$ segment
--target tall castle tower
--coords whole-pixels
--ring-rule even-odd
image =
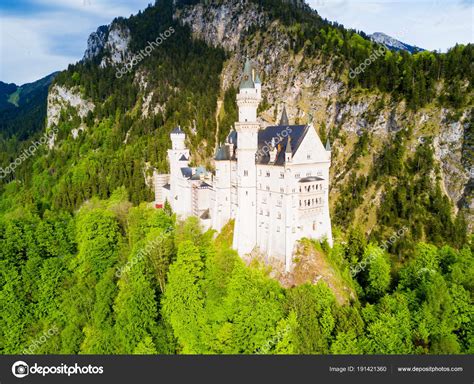
[[[256,244],[257,232],[257,190],[256,192],[257,180],[256,162],[255,160],[258,147],[258,138],[259,124],[257,121],[257,109],[261,99],[261,83],[249,60],[247,60],[244,67],[243,76],[240,85],[240,90],[237,96],[237,101],[239,120],[235,124],[235,128],[237,132],[237,196],[239,209],[237,211],[234,234],[233,247],[242,255],[246,254],[252,251]]]
[[[190,201],[184,197],[184,193],[180,190],[179,177],[181,168],[188,167],[190,152],[188,148],[186,148],[185,141],[186,136],[183,130],[178,126],[170,134],[172,144],[172,148],[168,150],[168,158],[170,166],[170,197],[173,208],[177,214],[185,214],[190,208]]]

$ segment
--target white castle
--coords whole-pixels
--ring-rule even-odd
[[[170,174],[154,174],[156,208],[161,208],[167,200],[175,213],[183,218],[193,215],[199,217],[204,226],[220,231],[230,219],[235,219],[233,246],[241,256],[251,253],[255,249],[266,255],[267,260],[276,259],[284,264],[286,272],[290,270],[296,242],[303,237],[327,240],[332,247],[332,235],[329,208],[329,170],[331,162],[331,150],[328,143],[324,147],[312,123],[305,125],[289,125],[286,110],[283,111],[279,125],[262,128],[257,120],[257,109],[261,99],[261,81],[250,63],[247,59],[237,97],[238,121],[224,144],[217,149],[215,157],[215,175],[203,167],[189,167],[190,152],[185,143],[187,137],[179,126],[171,132],[172,147],[168,152]]]

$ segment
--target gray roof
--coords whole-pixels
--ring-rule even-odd
[[[215,159],[217,161],[226,160],[230,160],[231,156],[230,153],[230,149],[228,145],[223,145],[219,147],[216,152]]]
[[[331,151],[331,147],[329,139],[329,137],[326,142],[326,146],[325,147],[326,151]]]
[[[170,184],[168,184],[170,183],[166,184],[162,187],[168,190],[170,190]]]
[[[175,127],[171,133],[174,134],[184,134],[184,130],[183,132],[180,126],[176,126],[178,127]]]
[[[289,122],[286,110],[286,106],[284,106],[283,109],[279,125],[282,126],[288,126],[289,124]]]
[[[252,77],[252,67],[251,63],[249,59],[247,59],[245,64],[241,82],[240,85],[240,89],[247,88],[254,88],[254,83]]]
[[[184,154],[180,157],[179,161],[188,161],[189,160]]]
[[[285,154],[288,143],[288,137],[291,137],[291,143],[290,143],[292,154],[294,156],[305,136],[309,126],[305,125],[297,125],[285,126],[279,125],[277,126],[270,126],[258,132],[258,148],[256,162],[260,164],[267,164],[270,162],[269,149],[272,142],[272,138],[275,138],[277,148],[281,147],[277,154],[275,165],[283,165],[285,162]]]
[[[236,145],[237,143],[237,131],[234,129],[232,129],[229,134],[227,138],[228,143]]]
[[[182,167],[181,170],[183,177],[187,178],[191,178],[193,171],[192,173],[192,168],[190,167]]]
[[[289,136],[288,139],[285,151],[285,153],[290,153],[292,154],[291,140],[291,136]]]

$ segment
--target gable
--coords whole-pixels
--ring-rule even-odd
[[[330,153],[326,151],[326,150],[319,137],[313,125],[309,125],[307,130],[299,145],[295,150],[293,154],[293,163],[299,163],[303,164],[305,163],[326,162],[330,161]]]

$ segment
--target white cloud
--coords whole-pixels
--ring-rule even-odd
[[[150,1],[138,0],[128,2],[122,1],[74,0],[35,0],[36,5],[43,5],[53,9],[53,12],[17,13],[4,13],[0,25],[0,80],[6,82],[13,82],[20,84],[34,81],[55,71],[65,69],[70,64],[80,60],[87,46],[87,37],[101,25],[108,24],[116,17],[121,16],[127,17],[131,14],[145,8]]]

